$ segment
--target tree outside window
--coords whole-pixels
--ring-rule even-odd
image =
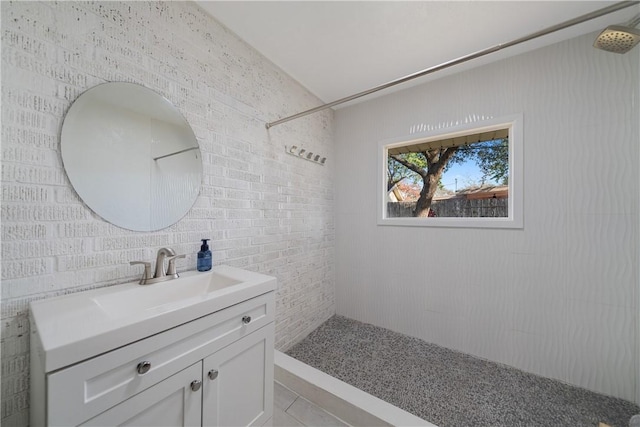
[[[389,148],[387,154],[387,191],[408,187],[419,190],[419,195],[411,212],[412,217],[426,217],[435,216],[434,205],[445,199],[459,198],[466,194],[473,194],[472,199],[477,200],[484,198],[503,198],[509,194],[501,189],[509,184],[509,143],[508,128],[499,130],[434,141],[417,143]],[[463,165],[465,164],[475,164],[482,174],[480,182],[471,188],[462,188],[453,194],[445,191],[442,181],[443,174],[454,165]],[[476,207],[470,211],[473,215],[458,214],[454,216],[482,216],[481,207]],[[502,201],[505,208],[504,215],[489,215],[492,216],[506,216],[506,201]],[[479,201],[475,205],[482,206]]]

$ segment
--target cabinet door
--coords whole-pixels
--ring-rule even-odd
[[[84,426],[201,426],[201,408],[202,390],[201,386],[202,372],[202,363],[198,362],[123,402],[82,424]]]
[[[274,323],[270,324],[211,355],[203,361],[203,426],[246,426],[263,425],[273,414],[273,367]]]

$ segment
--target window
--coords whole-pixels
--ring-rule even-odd
[[[386,225],[461,227],[522,228],[522,144],[521,115],[497,120],[490,120],[428,133],[381,142],[379,146],[379,203],[378,224]]]

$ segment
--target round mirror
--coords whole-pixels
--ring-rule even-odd
[[[202,176],[202,163],[198,143],[191,128],[179,111],[167,100],[152,90],[136,84],[116,82],[98,85],[84,92],[71,106],[64,120],[61,133],[61,153],[65,170],[74,189],[91,210],[109,222],[120,227],[137,231],[153,231],[168,227],[182,218],[193,205],[199,193]]]

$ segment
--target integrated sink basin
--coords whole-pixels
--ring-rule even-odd
[[[91,290],[33,302],[30,304],[31,318],[31,333],[41,336],[42,357],[47,372],[96,356],[114,348],[120,347],[258,296],[276,289],[276,278],[229,266],[217,266],[208,272],[190,271],[181,273],[179,278],[147,285],[140,285],[134,282]]]
[[[98,295],[92,298],[93,302],[112,318],[118,318],[132,316],[139,316],[141,312],[147,311],[152,312],[164,312],[176,309],[182,306],[189,305],[196,299],[206,300],[211,294],[222,289],[243,283],[242,281],[219,272],[210,272],[195,274],[149,285],[140,285],[118,292],[114,292],[103,295]]]

